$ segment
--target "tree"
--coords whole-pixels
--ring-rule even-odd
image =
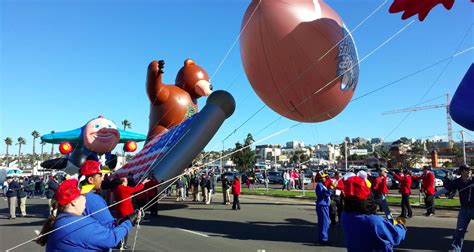
[[[389,151],[383,148],[380,148],[374,152],[374,156],[379,160],[383,160],[385,164],[385,167],[388,167],[388,162],[391,158],[391,155]]]
[[[9,165],[9,145],[10,147],[13,143],[13,140],[9,137],[8,137],[4,139],[6,146],[6,158],[7,168]]]
[[[444,167],[453,167],[453,165],[450,161],[446,161],[441,165]]]
[[[236,152],[231,155],[231,160],[239,167],[240,167],[243,172],[247,171],[254,163],[255,165],[255,153],[251,150],[251,146],[254,141],[253,136],[249,133],[244,141],[244,142],[243,146],[240,142],[236,142],[234,151]]]
[[[124,128],[122,129],[126,130],[127,128],[130,129],[131,129],[132,124],[131,123],[129,120],[126,119],[122,121],[121,124],[122,124]]]
[[[40,133],[38,131],[34,130],[31,134],[33,137],[33,153],[32,151],[33,156],[36,154],[35,149],[35,145],[36,139],[40,137]]]
[[[18,159],[18,163],[20,167],[21,164],[21,146],[26,144],[26,140],[22,137],[20,137],[16,140],[18,141],[17,144],[18,146],[19,144]]]

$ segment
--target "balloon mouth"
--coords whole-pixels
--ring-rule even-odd
[[[101,131],[91,133],[90,136],[95,140],[97,140],[101,142],[110,142],[115,140],[118,138],[119,138],[117,130],[99,130]]]
[[[197,94],[200,96],[209,96],[212,92],[212,86],[208,81],[204,80],[201,80],[196,83],[195,90],[196,94]]]

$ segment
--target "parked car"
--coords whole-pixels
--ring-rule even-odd
[[[269,183],[272,183],[283,184],[283,174],[282,172],[274,171],[269,171],[268,174]]]

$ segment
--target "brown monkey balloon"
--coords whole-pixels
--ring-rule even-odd
[[[163,60],[151,62],[148,67],[146,86],[148,96],[151,101],[149,119],[149,131],[147,137],[147,141],[151,140],[154,136],[164,133],[169,129],[179,124],[187,118],[198,112],[197,99],[203,96],[209,96],[212,91],[212,86],[210,83],[208,73],[202,68],[196,64],[190,59],[186,59],[183,66],[177,74],[175,84],[168,85],[163,83],[162,80],[164,65],[165,64]]]

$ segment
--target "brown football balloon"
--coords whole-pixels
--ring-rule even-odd
[[[293,1],[273,0],[254,0],[247,9],[241,26],[242,34],[240,40],[242,62],[247,76],[254,90],[265,104],[281,115],[294,120],[304,122],[318,122],[331,119],[342,111],[351,99],[357,85],[359,73],[357,51],[352,37],[348,31],[339,15],[321,0],[297,0]]]

